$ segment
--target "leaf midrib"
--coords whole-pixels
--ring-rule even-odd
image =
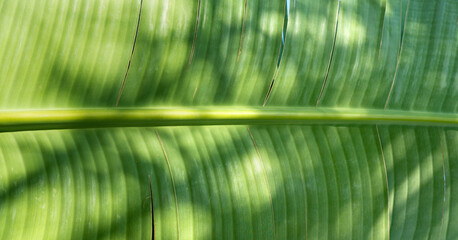
[[[298,108],[294,107],[272,108],[265,108],[197,107],[158,107],[154,108],[120,108],[98,109],[62,109],[40,110],[22,110],[0,111],[0,132],[38,130],[95,128],[118,127],[143,127],[166,126],[215,125],[252,125],[305,124],[350,125],[372,124],[389,125],[416,125],[429,126],[458,127],[458,114],[450,113],[418,112],[411,111],[360,109],[328,108]]]

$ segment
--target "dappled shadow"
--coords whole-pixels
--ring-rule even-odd
[[[201,239],[232,238],[273,238],[272,207],[274,211],[277,238],[288,236],[303,238],[305,221],[310,235],[320,237],[324,228],[328,238],[376,238],[386,217],[386,192],[384,188],[370,189],[384,184],[384,173],[376,133],[373,127],[363,128],[365,138],[356,135],[349,140],[372,143],[363,154],[347,146],[344,136],[339,143],[324,134],[336,135],[329,128],[283,133],[286,129],[254,128],[254,134],[267,168],[268,186],[258,165],[257,154],[249,135],[243,128],[204,128],[159,129],[170,159],[177,192],[175,199],[170,174],[159,143],[152,129],[59,131],[28,133],[0,133],[3,170],[0,191],[0,213],[4,222],[22,219],[24,224],[8,230],[0,223],[4,239],[24,230],[24,237],[32,237],[34,229],[44,227],[41,233],[67,238],[107,238],[117,236],[133,238],[149,238],[150,222],[148,175],[152,176],[157,232],[164,239],[176,239],[178,226],[166,226],[165,223],[176,223],[175,201],[179,203],[180,232]],[[194,56],[188,70],[189,56],[193,41],[196,1],[145,1],[136,50],[120,107],[173,105],[188,106],[231,105],[260,106],[268,89],[279,53],[284,2],[249,1],[241,58],[237,63],[243,11],[243,2],[203,1]],[[26,39],[26,45],[37,42],[37,51],[25,51],[7,61],[17,62],[22,59],[30,61],[10,70],[2,64],[4,80],[0,84],[0,95],[9,97],[0,105],[12,108],[91,107],[114,107],[134,35],[138,0],[119,6],[109,5],[114,12],[100,17],[97,13],[98,4],[67,15],[55,26],[59,35],[46,44],[36,39]],[[398,5],[391,6],[393,11],[382,30],[383,6],[377,1],[343,1],[340,28],[337,37],[334,61],[321,106],[383,108],[395,70],[401,29]],[[435,129],[392,128],[380,127],[385,156],[387,160],[391,218],[391,239],[436,237],[442,220],[440,187],[442,176],[439,138],[435,136]],[[298,1],[292,11],[280,73],[268,106],[315,106],[329,59],[337,1]],[[442,108],[422,103],[415,105],[399,100],[410,86],[406,85],[395,96],[391,108],[455,112],[458,105],[447,107],[440,104],[456,97],[456,87],[449,87],[445,96],[435,90],[429,97]],[[411,19],[420,30],[432,24],[419,19]],[[439,90],[455,82],[449,77],[434,87]],[[35,69],[24,68],[41,59],[43,64]],[[315,152],[308,158],[299,150],[308,148]],[[400,80],[408,79],[410,68],[406,67]],[[337,224],[349,219],[352,223],[342,227]],[[450,144],[448,158],[456,157]],[[378,50],[380,38],[384,40],[380,56]],[[451,210],[454,206],[450,196],[446,198]],[[450,163],[448,173],[457,172]],[[433,225],[428,228],[419,227],[429,222]],[[302,134],[296,142],[292,136]],[[416,91],[423,89],[415,82]],[[358,223],[367,225],[363,231]],[[418,45],[410,44],[411,51]],[[17,209],[24,204],[28,209]],[[13,55],[10,49],[5,56]]]
[[[260,166],[259,159],[246,127],[182,127],[158,129],[169,158],[177,194],[175,198],[169,171],[161,146],[153,129],[123,129],[57,131],[5,134],[0,135],[2,147],[0,152],[7,172],[2,176],[7,179],[0,187],[0,211],[6,220],[11,219],[15,210],[18,219],[25,218],[46,219],[45,223],[26,221],[24,235],[28,236],[38,225],[51,236],[83,238],[125,236],[146,239],[151,231],[148,175],[152,178],[157,238],[174,239],[177,235],[175,199],[178,203],[181,236],[191,236],[201,239],[230,238],[273,238],[272,207],[274,212],[276,238],[305,238],[305,220],[309,237],[342,238],[375,238],[386,233],[386,193],[385,174],[377,137],[374,127],[252,127],[253,135],[261,154],[266,173]],[[391,203],[391,239],[438,236],[442,216],[442,161],[439,138],[435,136],[437,129],[384,127],[380,128],[387,164]],[[2,229],[5,237],[13,233],[13,229]],[[58,223],[66,218],[73,228]],[[445,219],[442,232],[444,236],[449,219]],[[446,196],[447,205],[453,206],[450,196]],[[453,152],[448,152],[447,157],[453,158]],[[28,206],[24,210],[16,209],[20,206]],[[263,175],[267,174],[268,185]],[[270,205],[269,194],[273,199]]]
[[[203,1],[194,56],[188,70],[188,62],[193,40],[196,6],[197,2],[187,3],[187,8],[180,7],[186,2],[178,0],[170,3],[144,3],[136,47],[125,90],[121,98],[120,106],[196,105],[200,106],[217,105],[240,105],[257,106],[261,105],[273,76],[280,49],[282,25],[285,5],[283,1],[266,4],[261,1],[248,1],[246,21],[241,57],[237,63],[238,50],[241,36],[243,5],[238,3]],[[79,11],[74,13],[77,25],[65,32],[63,41],[53,46],[46,64],[40,74],[40,90],[36,94],[41,99],[32,106],[41,107],[106,107],[114,105],[124,74],[134,35],[138,3],[133,1],[126,6],[122,15],[110,15],[98,18],[96,12]],[[291,16],[287,34],[285,51],[270,105],[275,106],[314,106],[326,71],[332,40],[337,1],[327,1],[319,4],[299,1],[291,9]],[[360,37],[358,46],[366,46],[368,40],[375,47],[374,40],[366,37],[368,29],[375,28],[367,23],[353,21],[340,24],[344,29],[347,24],[361,24],[357,30]],[[355,19],[362,20],[367,12],[379,5],[371,2],[358,9],[348,3]],[[337,51],[345,55],[345,48],[354,42],[337,41]],[[365,60],[361,57],[344,64],[336,63],[346,69],[351,69],[350,64]],[[344,101],[337,106],[349,106]],[[103,22],[114,23],[103,27]],[[119,21],[119,27],[112,26]],[[329,84],[331,90],[335,84]],[[126,18],[121,21],[120,16]]]
[[[180,106],[238,105],[243,106],[261,106],[274,73],[280,50],[285,9],[285,2],[248,1],[241,56],[237,62],[238,51],[241,37],[244,7],[243,2],[215,1],[202,1],[200,17],[192,62],[189,66],[197,9],[197,1],[176,0],[164,2],[144,2],[135,51],[120,105],[126,107],[174,105]],[[10,50],[4,52],[7,63],[2,69],[5,80],[0,88],[4,108],[114,107],[125,72],[134,38],[139,6],[139,0],[108,4],[96,2],[57,5],[64,10],[53,18],[48,18],[46,14],[36,15],[43,31],[26,32],[27,26],[21,26],[20,32],[25,32],[25,46],[36,46],[35,51],[27,51],[20,47],[13,59]],[[384,108],[396,70],[405,7],[389,1],[387,6],[378,1],[342,1],[334,57],[320,107]],[[284,52],[278,74],[268,106],[315,106],[326,74],[335,30],[337,0],[319,2],[297,1],[291,7]],[[430,38],[415,40],[415,30],[426,36],[437,33],[449,40],[451,31],[437,32],[434,27],[439,20],[449,21],[450,13],[444,12],[449,3],[415,3],[411,5],[417,9],[424,5],[446,15],[422,13],[407,18],[405,45],[393,94],[387,108],[455,112],[458,105],[443,102],[456,102],[456,90],[453,86],[454,70],[442,76],[439,60],[451,58],[442,48],[436,53],[430,52],[441,44],[447,49],[451,49],[453,44]],[[435,56],[427,61],[431,65],[420,84],[417,76],[410,76],[414,63],[426,64],[422,57],[416,57],[416,48]],[[15,7],[8,4],[2,5],[2,12]],[[440,81],[432,82],[428,76],[436,76]],[[46,25],[52,25],[56,31],[50,32]],[[15,64],[21,59],[28,60],[23,64]],[[6,43],[15,39],[16,31]],[[35,14],[33,10],[27,8],[26,13]],[[75,7],[74,12],[68,13],[70,7]],[[417,95],[427,94],[424,99]],[[15,67],[5,67],[13,63]],[[413,92],[407,91],[410,85]]]

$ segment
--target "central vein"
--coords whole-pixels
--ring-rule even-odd
[[[296,108],[292,107],[280,108],[232,108],[226,107],[186,108],[142,108],[108,109],[76,109],[9,111],[0,111],[0,132],[35,130],[90,128],[119,127],[185,126],[196,125],[235,125],[300,124],[304,125],[311,124],[346,125],[376,124],[385,125],[412,125],[458,127],[458,114],[450,113],[417,112],[388,110],[325,108]]]

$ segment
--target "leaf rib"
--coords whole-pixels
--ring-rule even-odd
[[[379,144],[381,152],[383,163],[385,175],[385,179],[387,188],[387,220],[388,236],[388,240],[390,239],[390,217],[389,198],[389,185],[387,171],[386,162],[384,154],[383,147],[379,130],[377,123],[376,126],[376,130]]]
[[[138,33],[141,17],[143,0],[141,0],[140,3],[139,11],[137,20],[136,29],[136,30],[132,47],[130,56],[129,58],[127,67],[123,80],[117,99],[115,107],[116,106],[117,108],[118,105],[125,86],[131,63],[135,49]]]
[[[385,24],[386,14],[388,2],[388,0],[385,0],[385,6],[383,16],[384,14],[382,22],[381,34],[379,48],[378,59],[380,59],[380,56],[382,47],[383,39],[383,35]]]
[[[197,8],[196,19],[195,27],[194,32],[193,41],[190,55],[187,68],[188,70],[190,66],[191,65],[195,49],[196,39],[197,41],[198,26],[200,18],[200,8],[201,0],[198,0]]]
[[[154,212],[153,195],[151,179],[150,175],[148,175],[149,186],[150,194],[150,200],[151,218],[152,225],[151,238],[153,240],[155,240],[155,225]]]
[[[280,66],[282,59],[286,42],[287,31],[289,19],[290,4],[290,0],[286,0],[285,7],[285,11],[283,23],[282,34],[282,39],[280,49],[280,51],[272,80],[265,98],[264,102],[262,106],[264,107],[266,104],[272,92],[274,84],[276,80]]]
[[[328,63],[328,66],[326,71],[325,78],[323,82],[319,97],[318,98],[316,104],[316,106],[317,108],[320,102],[326,86],[330,70],[332,63],[335,47],[338,29],[338,21],[340,12],[340,8],[341,0],[339,0],[338,3],[336,17],[335,29],[334,34],[332,46],[330,55],[330,59]]]
[[[269,196],[271,209],[272,215],[272,219],[273,235],[273,239],[275,240],[275,220],[273,202],[272,197],[270,189],[269,181],[268,180],[267,175],[263,162],[262,157],[256,143],[254,138],[248,126],[247,129],[249,133],[253,143],[258,155],[261,165],[264,176],[264,178],[268,192]]]
[[[384,106],[384,109],[386,109],[389,103],[390,98],[395,84],[396,79],[400,61],[400,57],[401,57],[403,43],[405,39],[404,34],[406,26],[407,19],[410,2],[410,0],[409,0],[407,6],[404,24],[404,28],[401,31],[401,37],[399,51],[397,59],[397,62],[395,71],[391,86],[387,97],[386,102]],[[401,1],[401,16],[402,14],[402,0]]]
[[[444,190],[443,199],[442,214],[441,219],[441,223],[440,228],[439,235],[438,239],[441,239],[441,235],[443,226],[445,213],[446,195],[446,179],[445,162],[444,149],[442,139],[442,135],[441,137],[440,132],[438,132],[439,134],[440,144],[442,160],[443,172],[443,192]]]
[[[156,134],[160,143],[162,149],[166,160],[171,178],[174,193],[175,201],[176,212],[177,224],[177,234],[178,240],[180,240],[180,235],[179,216],[179,211],[177,197],[175,182],[173,176],[169,159],[166,152],[164,145],[158,132],[156,128],[155,130]]]
[[[237,60],[238,63],[241,54],[243,42],[244,32],[246,20],[247,12],[247,6],[248,0],[245,0],[244,4],[243,15],[243,21],[242,25],[240,41],[238,53]]]

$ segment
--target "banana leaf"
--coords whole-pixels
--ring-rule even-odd
[[[0,239],[458,239],[458,88],[457,25],[458,1],[452,0],[285,0],[271,1],[249,0],[32,0],[1,1],[0,6]]]

